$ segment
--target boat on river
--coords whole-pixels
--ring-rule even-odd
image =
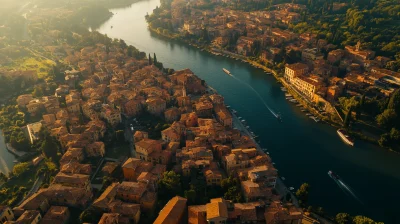
[[[346,130],[342,129],[338,129],[337,132],[338,134],[344,142],[351,146],[354,146],[354,139],[350,136],[348,134]]]
[[[340,178],[337,174],[330,170],[329,169],[328,174],[332,179],[339,181],[337,180],[340,180]]]
[[[228,70],[224,68],[222,70],[227,74],[230,76],[232,76],[231,72]]]
[[[288,97],[292,97],[292,95],[288,93],[285,93],[285,96]]]

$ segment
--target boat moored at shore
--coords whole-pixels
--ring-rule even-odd
[[[343,129],[338,129],[337,132],[338,134],[344,142],[351,146],[354,146],[354,139],[348,135],[347,131]]]

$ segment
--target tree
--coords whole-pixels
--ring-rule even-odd
[[[387,109],[391,109],[396,110],[394,111],[398,114],[400,114],[400,89],[397,89],[392,95],[390,98],[387,108]]]
[[[196,201],[196,192],[193,188],[193,187],[192,185],[190,190],[186,190],[184,193],[185,197],[186,198],[188,199],[188,203],[190,204],[194,204]]]
[[[154,65],[157,65],[157,60],[155,52],[154,54],[154,59],[153,57]]]
[[[148,58],[149,65],[152,65],[152,60],[150,54],[150,52]]]
[[[383,224],[383,222],[376,222],[370,218],[369,217],[361,216],[355,216],[353,219],[353,224]]]
[[[102,213],[101,213],[96,209],[92,206],[91,206],[85,210],[80,214],[79,218],[81,223],[98,223],[99,219],[100,220]]]
[[[378,141],[379,145],[382,147],[387,147],[389,145],[390,139],[390,135],[387,133],[384,134],[383,133]]]
[[[351,120],[352,112],[352,108],[350,108],[347,113],[344,121],[343,127],[348,128],[350,124]]]
[[[33,89],[32,95],[35,97],[42,97],[44,95],[43,88],[42,90],[41,86],[35,86],[34,91]]]
[[[158,193],[160,197],[168,200],[170,199],[165,197],[171,197],[182,194],[182,189],[180,179],[180,175],[172,171],[168,171],[164,173],[163,178],[159,180],[158,187],[159,185],[159,191]]]
[[[24,162],[16,164],[13,168],[13,174],[14,176],[18,176],[25,172],[29,169],[29,164],[27,162]]]
[[[339,224],[351,224],[351,221],[352,217],[347,213],[338,213],[335,217],[335,221]]]
[[[40,149],[45,156],[52,159],[52,161],[58,161],[58,154],[59,148],[57,144],[53,138],[47,133],[44,140],[43,141],[41,146]]]
[[[379,114],[376,118],[376,120],[379,126],[386,127],[384,128],[389,128],[395,125],[395,121],[396,122],[398,118],[396,113],[394,109],[386,109],[383,113]]]
[[[301,200],[301,203],[305,204],[307,202],[308,198],[309,191],[310,185],[307,183],[303,183],[300,187],[296,192],[296,196]]]

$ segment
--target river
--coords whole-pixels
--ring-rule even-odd
[[[340,212],[346,212],[352,215],[366,215],[376,220],[388,223],[400,223],[397,213],[399,207],[397,199],[400,199],[400,155],[383,150],[362,141],[357,141],[355,147],[348,147],[337,135],[335,129],[325,124],[316,123],[304,115],[297,107],[285,100],[285,96],[276,80],[259,69],[254,68],[247,64],[231,59],[212,55],[192,47],[151,34],[143,17],[159,5],[159,0],[149,0],[136,3],[127,8],[111,10],[115,15],[102,25],[98,31],[112,38],[119,38],[147,53],[156,53],[158,60],[164,63],[165,67],[177,69],[189,68],[225,97],[225,102],[238,111],[238,116],[243,117],[254,132],[260,136],[261,146],[267,148],[281,176],[286,177],[285,184],[298,188],[304,181],[311,185],[309,200],[309,204],[323,207],[326,212],[331,215]],[[284,122],[281,123],[272,115],[258,96],[251,88],[255,90],[272,110],[280,113]],[[332,170],[339,175],[346,184],[341,186],[327,175],[328,170]],[[237,81],[224,73],[221,68],[226,68],[241,81]]]
[[[14,161],[16,158],[13,154],[8,151],[6,147],[5,139],[2,132],[0,130],[0,172],[4,173],[4,174],[8,175],[9,172],[13,170],[12,169],[14,165]]]

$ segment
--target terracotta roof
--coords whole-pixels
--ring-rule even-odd
[[[207,220],[208,220],[219,217],[226,218],[228,218],[228,214],[226,202],[222,199],[211,199],[211,203],[206,204],[207,216]]]
[[[186,208],[187,199],[179,196],[175,196],[170,200],[169,201],[160,212],[159,215],[155,221],[154,224],[171,224],[175,223],[178,224],[178,223],[183,220],[179,220],[179,219],[183,214],[185,212]]]

